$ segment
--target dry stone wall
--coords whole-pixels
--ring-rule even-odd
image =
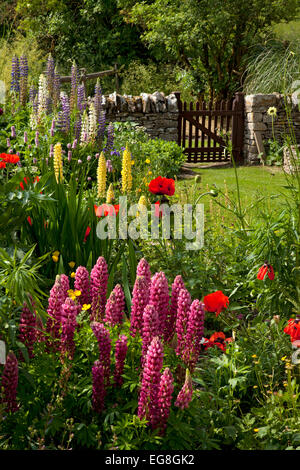
[[[176,96],[173,94],[166,96],[162,93],[158,92],[151,94],[143,93],[139,96],[120,95],[115,92],[103,98],[103,106],[106,112],[106,120],[113,122],[117,121],[120,122],[130,121],[135,122],[144,127],[151,138],[158,138],[169,141],[177,141],[178,137],[178,109]]]
[[[284,135],[289,133],[289,128],[287,116],[284,103],[284,97],[276,92],[272,94],[265,94],[245,95],[245,102],[244,141],[244,153],[245,163],[254,164],[259,162],[258,151],[255,138],[255,133],[260,134],[263,142],[273,138],[272,127],[272,118],[267,112],[270,107],[275,107],[277,110],[277,117],[274,118],[274,131],[276,139],[279,143],[284,143]],[[297,103],[291,103],[292,107],[291,118],[297,141],[300,145],[300,111]]]

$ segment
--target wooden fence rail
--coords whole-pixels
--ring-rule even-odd
[[[121,66],[118,70],[118,68],[117,64],[115,64],[113,69],[92,73],[87,74],[85,68],[81,68],[79,69],[80,73],[80,82],[85,84],[87,80],[99,78],[105,76],[111,75],[115,75],[115,82],[116,92],[119,93],[119,74],[123,66]],[[71,82],[72,77],[70,76],[61,76],[60,78],[60,82],[63,83],[67,83]]]

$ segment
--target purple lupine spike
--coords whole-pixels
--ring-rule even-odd
[[[164,273],[160,272],[154,275],[151,280],[150,293],[149,300],[149,304],[154,306],[159,314],[159,324],[160,334],[166,335],[166,322],[168,314],[169,308],[169,293],[168,282]]]
[[[134,286],[132,294],[131,316],[130,319],[130,333],[132,337],[136,337],[135,336],[138,330],[141,335],[142,331],[143,319],[143,314],[144,310],[148,303],[149,299],[149,290],[150,285],[149,284],[144,276],[137,276]]]
[[[151,279],[151,273],[149,265],[145,258],[142,258],[139,262],[137,266],[136,276],[144,276],[149,284],[150,287]]]
[[[68,354],[69,358],[73,359],[75,348],[74,335],[77,325],[76,318],[78,311],[78,307],[75,303],[71,298],[67,297],[61,308],[61,329],[62,327],[61,336],[61,340],[60,349],[62,354]]]
[[[35,146],[38,147],[39,147],[39,131],[36,131],[35,136]]]
[[[60,130],[64,133],[66,134],[69,132],[70,128],[70,105],[69,100],[67,95],[64,94],[62,95],[61,96],[62,111],[63,117],[63,126]]]
[[[103,323],[96,322],[92,322],[91,327],[96,337],[98,343],[99,351],[99,359],[102,363],[104,368],[105,384],[109,386],[110,378],[110,363],[111,341],[109,331],[105,327]]]
[[[11,126],[11,138],[15,138],[16,136],[16,131],[15,126]]]
[[[31,309],[29,308],[27,303],[24,302],[21,315],[19,327],[19,340],[24,344],[27,349],[29,358],[34,358],[33,350],[34,344],[36,340],[36,318],[35,311],[33,314],[34,305],[31,300]]]
[[[26,144],[28,141],[28,136],[27,131],[24,131],[24,143]]]
[[[47,86],[49,94],[52,98],[53,94],[54,86],[55,66],[55,63],[51,53],[50,53],[47,60],[46,71]]]
[[[176,406],[182,409],[188,408],[190,401],[191,403],[193,391],[192,386],[192,381],[191,376],[188,369],[186,371],[186,378],[183,386],[179,393],[175,402],[175,406]]]
[[[28,64],[27,57],[25,56],[21,56],[20,59],[19,67],[20,77],[20,101],[23,107],[24,106],[25,106],[27,101],[28,87]]]
[[[77,137],[73,142],[72,145],[72,149],[75,149],[77,145],[78,141]],[[79,133],[80,135],[80,132]]]
[[[72,158],[72,152],[73,151],[69,150],[67,156],[68,162],[71,162]]]
[[[46,100],[46,112],[47,114],[51,114],[53,110],[53,100],[49,95]]]
[[[116,385],[121,386],[123,382],[122,373],[123,375],[124,369],[125,360],[126,356],[128,347],[127,344],[127,337],[124,335],[119,335],[119,338],[116,343],[115,352],[115,362],[116,362],[114,374],[114,380]]]
[[[83,84],[81,85],[79,85],[77,91],[77,107],[81,114],[86,108],[86,100],[85,85]]]
[[[97,360],[92,368],[93,387],[92,394],[92,405],[95,412],[101,413],[104,408],[104,401],[106,393],[104,368],[101,361]]]
[[[37,90],[34,86],[30,86],[29,93],[29,100],[32,104],[33,103],[35,98],[37,95]]]
[[[125,306],[125,298],[124,293],[122,288],[118,283],[115,287],[111,293],[106,303],[105,310],[105,316],[104,321],[108,323],[112,326],[119,324],[119,325],[123,322],[125,313],[124,314]]]
[[[3,401],[6,405],[6,412],[14,412],[18,410],[18,406],[16,398],[17,397],[18,375],[18,362],[16,357],[13,352],[9,352],[6,358],[6,361],[2,375],[1,382],[1,386],[3,389]]]
[[[161,430],[161,434],[163,434],[166,428],[167,422],[169,417],[172,399],[172,395],[174,390],[174,385],[173,387],[174,380],[173,376],[169,368],[166,368],[163,373],[160,380],[158,394],[159,421],[158,426]]]
[[[113,171],[113,168],[111,160],[107,160],[106,162],[106,166],[107,170],[109,173]]]
[[[140,419],[145,417],[153,429],[159,421],[159,413],[158,398],[159,386],[161,375],[161,371],[163,364],[163,359],[164,353],[162,344],[159,338],[154,337],[148,349],[142,376],[142,382],[139,395],[138,410],[138,416]]]
[[[183,352],[182,357],[184,361],[188,366],[191,373],[194,369],[200,353],[201,349],[201,345],[200,343],[203,337],[204,331],[204,316],[205,318],[204,304],[197,299],[192,302],[189,315],[187,329],[186,340],[185,348]]]
[[[57,275],[55,282],[50,292],[48,303],[48,307],[47,312],[50,317],[47,319],[46,330],[53,338],[58,338],[61,321],[61,308],[67,296],[67,290],[66,292],[67,283],[63,277],[64,275]]]
[[[99,80],[98,78],[97,81],[95,85],[94,104],[97,118],[97,120],[99,119],[101,111],[102,111],[102,91]]]
[[[173,285],[172,283],[171,300],[166,325],[166,341],[171,341],[175,331],[175,327],[177,314],[178,302],[178,296],[181,289],[185,288],[185,286],[182,278],[179,274],[174,280]]]
[[[12,92],[19,93],[20,89],[20,75],[19,60],[17,56],[13,56],[12,61],[11,81],[11,87],[10,87]]]
[[[96,263],[91,272],[91,282],[90,286],[92,310],[91,315],[91,321],[98,321],[103,319],[105,311],[106,297],[107,286],[108,278],[108,269],[107,264],[104,257],[99,257]]]
[[[65,297],[65,299],[68,295],[68,291],[70,288],[69,279],[67,275],[63,274],[60,275],[60,280],[62,288],[63,294]]]
[[[188,322],[189,314],[191,303],[191,297],[187,289],[184,288],[180,290],[178,297],[178,304],[176,324],[177,343],[176,354],[181,355],[185,348],[185,344]]]
[[[156,309],[153,305],[147,305],[144,310],[143,314],[142,335],[142,347],[141,366],[143,367],[144,363],[145,363],[147,351],[150,344],[153,338],[159,335],[160,331],[159,326],[159,317],[158,313]]]
[[[88,304],[90,303],[90,279],[88,270],[83,266],[78,266],[76,270],[75,275],[74,289],[77,290],[81,291],[81,296],[79,297],[79,301],[81,305]]]
[[[105,111],[100,111],[98,119],[97,136],[97,138],[98,140],[103,139],[105,131],[106,118],[106,114]]]
[[[77,115],[77,117],[74,124],[74,131],[75,139],[73,143],[73,147],[74,145],[75,140],[76,142],[76,146],[79,139],[80,141],[81,130],[82,124],[82,120],[81,115]],[[74,147],[71,148],[76,148]]]
[[[55,109],[58,105],[60,101],[60,76],[55,67],[54,77],[54,81],[53,96],[53,105]]]
[[[6,139],[7,147],[7,148],[11,147],[11,143],[9,138]]]
[[[52,158],[54,154],[54,144],[50,144],[49,155],[50,158]]]
[[[107,152],[109,152],[113,149],[114,141],[114,127],[112,122],[110,122],[108,126],[107,132],[107,136],[106,147],[105,147]]]

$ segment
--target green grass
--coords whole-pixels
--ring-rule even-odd
[[[243,207],[257,203],[262,196],[265,198],[255,207],[251,209],[251,218],[259,218],[266,209],[270,212],[279,211],[283,208],[284,200],[284,194],[288,194],[288,190],[283,186],[286,186],[286,178],[282,170],[275,167],[239,167],[237,170],[238,173],[241,199]],[[214,185],[224,192],[225,190],[225,180],[229,196],[236,200],[236,186],[234,168],[212,168],[210,169],[194,169],[195,175],[201,175],[201,182],[197,184],[196,190],[199,195],[207,190],[207,185],[209,189],[213,189]],[[180,198],[183,202],[186,194],[191,193],[194,186],[194,180],[191,179],[177,181],[177,188],[180,193]],[[199,201],[204,203],[206,211],[210,210],[210,200],[215,200],[209,196],[206,196]]]

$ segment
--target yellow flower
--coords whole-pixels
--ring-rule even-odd
[[[91,308],[91,304],[83,304],[82,309],[83,310],[85,311]]]
[[[285,361],[287,357],[285,356],[284,356],[280,359],[283,361]]]
[[[252,430],[256,433],[259,432],[259,428],[255,428]]]
[[[101,154],[98,161],[97,176],[97,197],[99,198],[105,195],[106,183],[106,162],[103,151]]]
[[[55,144],[54,149],[53,164],[54,168],[54,172],[57,183],[62,182],[63,178],[63,172],[62,153],[62,149],[61,142],[60,144],[59,142]]]
[[[52,258],[52,259],[55,263],[58,262],[58,258],[59,260],[58,256],[53,255]]]
[[[285,383],[283,385],[284,387],[288,387],[286,386],[289,384]]]
[[[54,257],[55,256],[59,256],[60,252],[57,250],[53,252]]]
[[[74,268],[74,267],[76,263],[73,261],[72,261],[68,263],[71,269]]]
[[[135,163],[135,161],[133,159],[131,162],[132,167]]]
[[[143,194],[139,199],[138,203],[138,207],[144,206],[147,207],[147,200],[145,196]],[[139,212],[138,210],[136,215],[137,217],[139,216]]]
[[[71,278],[75,278],[75,272],[72,272],[70,276]]]
[[[252,387],[255,389],[259,387],[256,385]]]
[[[147,159],[144,161],[148,164],[150,164],[150,159]]]
[[[125,193],[131,190],[132,189],[132,185],[131,160],[131,155],[127,144],[126,147],[123,153],[122,165],[122,169],[121,173],[122,177],[122,192]]]
[[[276,117],[277,115],[277,108],[275,107],[269,107],[267,111],[267,114],[270,116]]]
[[[75,296],[77,297],[81,295],[81,291],[79,290],[75,290],[74,293]]]
[[[152,171],[150,171],[149,170],[148,175],[152,175]]]
[[[255,354],[250,357],[255,358],[258,356]]]
[[[113,201],[115,197],[113,189],[113,185],[112,182],[109,186],[108,190],[107,191],[106,199],[106,203],[109,204]]]

